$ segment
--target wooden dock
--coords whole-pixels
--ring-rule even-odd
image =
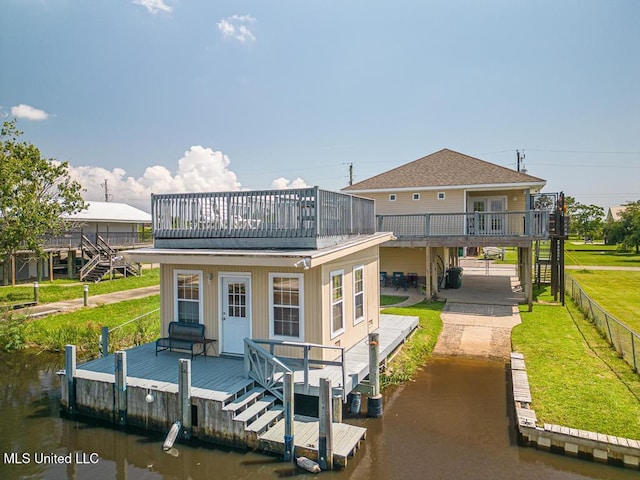
[[[63,411],[104,420],[121,425],[128,425],[167,433],[176,420],[182,420],[182,436],[242,448],[249,448],[280,454],[285,452],[285,427],[283,407],[280,401],[264,388],[245,376],[243,358],[226,356],[190,358],[190,353],[164,351],[156,355],[154,343],[150,343],[113,355],[88,362],[61,373],[62,405]],[[380,358],[382,362],[403,343],[419,322],[417,318],[383,315],[378,329]],[[343,423],[333,423],[333,463],[338,468],[346,466],[348,458],[354,455],[366,435],[366,429]],[[317,460],[320,434],[319,419],[294,415],[294,443],[297,455]],[[345,353],[345,367],[349,381],[346,387],[348,394],[369,374],[368,343],[364,340]],[[294,389],[296,393],[318,397],[320,378],[330,378],[334,387],[341,386],[342,370],[339,366],[329,366],[322,369],[313,369],[310,373],[309,389],[304,388],[302,371],[294,371]],[[117,357],[126,366],[118,367]]]

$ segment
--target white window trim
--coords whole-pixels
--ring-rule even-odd
[[[177,278],[179,274],[188,275],[198,275],[199,297],[198,301],[199,307],[199,323],[204,325],[203,310],[203,297],[204,293],[203,288],[203,270],[193,270],[173,269],[173,290],[174,312],[173,320],[178,322],[178,283]]]
[[[390,196],[388,197],[390,202],[392,202],[396,201],[397,197],[396,194],[393,193],[388,195]]]
[[[269,298],[269,338],[272,340],[295,340],[304,341],[304,278],[304,274],[299,273],[269,272],[269,288],[268,292]],[[290,336],[276,335],[274,332],[274,318],[273,311],[274,307],[273,298],[273,279],[277,277],[297,278],[299,281],[299,319],[300,317],[299,333],[299,337]]]
[[[353,316],[354,320],[353,322],[354,326],[364,321],[366,317],[366,301],[365,294],[366,290],[365,285],[365,272],[364,265],[353,266]],[[362,288],[363,310],[362,317],[358,318],[356,316],[356,296],[358,293],[356,290],[356,270],[362,270]]]
[[[438,200],[442,200],[446,199],[446,192],[442,191],[438,192],[437,193],[437,198]]]
[[[330,272],[330,287],[329,291],[330,307],[330,323],[331,335],[330,337],[332,340],[340,335],[345,332],[345,293],[344,270],[339,270],[337,271]],[[334,303],[333,298],[332,292],[333,288],[333,278],[338,275],[342,276],[342,296],[340,301]],[[334,324],[333,311],[333,306],[338,303],[342,303],[342,328],[335,331],[333,329]]]
[[[419,201],[420,199],[420,193],[413,193],[412,196],[412,200],[415,201]]]

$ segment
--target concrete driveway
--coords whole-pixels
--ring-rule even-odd
[[[508,359],[511,351],[511,329],[521,322],[517,303],[524,301],[524,295],[518,291],[519,287],[513,266],[487,266],[483,260],[478,265],[471,263],[464,267],[461,289],[442,290],[438,296],[446,299],[446,304],[441,316],[443,323],[443,330],[434,349],[434,355],[445,356],[465,356],[496,359]]]

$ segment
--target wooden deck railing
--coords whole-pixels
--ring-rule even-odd
[[[79,248],[83,235],[88,238],[94,243],[97,243],[97,237],[100,236],[111,246],[122,247],[127,247],[147,244],[148,245],[152,243],[152,237],[150,232],[108,232],[102,231],[98,233],[94,232],[81,231],[74,231],[64,232],[58,235],[45,235],[43,247],[48,248]]]
[[[303,384],[305,393],[309,393],[309,375],[310,367],[339,366],[341,369],[343,400],[346,401],[346,390],[345,385],[346,379],[345,352],[343,347],[330,346],[303,342],[298,342],[255,339],[251,340],[245,338],[245,373],[269,390],[274,387],[280,394],[282,389],[281,378],[281,374],[287,371],[296,371],[301,369],[303,373]],[[314,350],[336,350],[336,360],[329,360],[311,358],[310,352]],[[302,357],[290,357],[291,353],[279,353],[279,349],[287,349],[302,350]]]
[[[527,210],[529,211],[497,212],[446,213],[394,215],[377,215],[377,231],[391,231],[398,239],[411,238],[453,236],[503,237],[508,236],[543,238],[549,238],[549,211],[543,210]]]
[[[296,246],[295,240],[328,237],[340,237],[375,233],[374,204],[371,200],[312,187],[303,189],[173,194],[152,195],[152,219],[153,233],[157,246],[165,240],[178,239],[268,239],[272,242],[278,238],[283,246]],[[216,244],[224,246],[224,241]],[[214,247],[216,242],[210,242]]]

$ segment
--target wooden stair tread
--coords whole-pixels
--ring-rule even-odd
[[[276,398],[272,396],[265,396],[243,411],[234,417],[233,421],[244,422],[248,421],[268,408],[275,402]]]
[[[254,388],[223,407],[223,410],[226,411],[236,412],[243,409],[255,400],[256,400],[264,396],[265,389],[260,387],[254,387]]]
[[[250,432],[261,433],[270,423],[278,420],[284,413],[284,408],[280,405],[275,405],[268,410],[262,415],[257,419],[246,427],[245,430]]]

